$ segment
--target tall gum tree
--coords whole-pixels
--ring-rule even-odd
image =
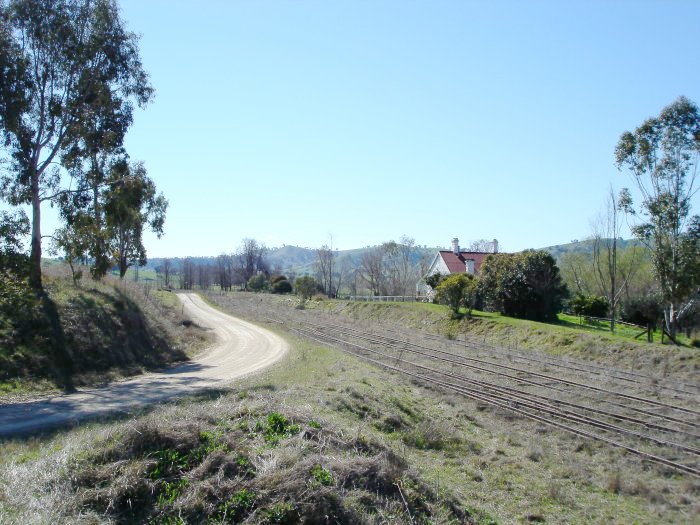
[[[117,98],[145,105],[154,94],[140,60],[136,36],[125,29],[115,0],[0,0],[0,35],[2,46],[0,66],[5,74],[0,81],[0,125],[3,135],[3,160],[7,161],[2,176],[2,197],[11,205],[31,205],[31,221],[30,283],[36,290],[42,290],[41,269],[42,242],[41,219],[41,203],[47,201],[54,202],[66,192],[75,191],[76,184],[69,186],[66,179],[71,179],[60,164],[61,157],[79,134],[79,129],[91,107],[104,98],[104,89],[109,90],[111,101]]]
[[[144,166],[140,163],[131,165],[124,161],[114,166],[104,192],[104,206],[106,229],[113,256],[119,266],[120,278],[123,279],[129,267],[133,265],[142,266],[146,263],[146,251],[142,241],[144,229],[149,228],[160,237],[163,233],[164,222],[168,203],[162,194],[157,194],[155,184],[147,175]]]
[[[679,320],[696,300],[700,285],[700,216],[690,214],[692,197],[697,193],[696,180],[700,155],[700,113],[697,106],[685,97],[681,97],[662,110],[658,117],[648,119],[633,132],[623,132],[615,150],[616,162],[619,169],[626,168],[630,171],[641,195],[641,203],[635,208],[629,189],[622,192],[619,204],[638,220],[631,230],[651,250],[655,273],[664,302],[664,320],[669,335],[675,339]]]

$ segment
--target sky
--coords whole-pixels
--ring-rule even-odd
[[[169,202],[164,238],[145,236],[149,257],[213,255],[235,251],[244,237],[255,238],[272,247],[285,244],[311,247],[358,248],[409,235],[420,245],[448,247],[455,236],[466,246],[470,240],[496,238],[505,252],[544,247],[587,237],[609,191],[634,184],[630,174],[616,169],[613,150],[622,132],[632,130],[683,94],[700,104],[700,47],[697,40],[700,5],[697,1],[429,1],[249,1],[121,0],[122,15],[129,29],[141,35],[140,53],[157,95],[152,103],[137,113],[125,145],[132,159],[141,161]]]

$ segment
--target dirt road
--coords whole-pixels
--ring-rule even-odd
[[[157,373],[147,374],[100,388],[82,390],[69,395],[60,395],[37,401],[0,405],[0,437],[28,434],[49,428],[73,423],[80,420],[110,413],[127,413],[136,408],[156,403],[209,388],[223,386],[229,381],[262,369],[281,359],[288,349],[287,343],[277,335],[257,326],[218,311],[209,306],[196,294],[179,294],[186,315],[200,325],[210,329],[216,334],[217,343],[192,360]]]

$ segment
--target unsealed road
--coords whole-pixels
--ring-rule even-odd
[[[38,401],[0,405],[0,437],[28,434],[49,428],[73,423],[80,420],[110,413],[128,412],[137,408],[222,385],[226,382],[265,368],[283,357],[289,347],[281,337],[264,329],[216,310],[208,305],[197,294],[179,294],[187,315],[198,324],[214,331],[217,341],[213,346],[192,360],[157,373],[150,373],[100,388],[82,390],[68,395],[59,395]]]

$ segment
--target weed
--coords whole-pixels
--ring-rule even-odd
[[[538,462],[542,460],[544,453],[542,449],[538,446],[533,446],[528,450],[527,454],[527,458],[534,462]]]
[[[310,472],[312,479],[310,486],[328,486],[333,485],[334,481],[333,477],[330,471],[318,464],[317,464],[312,467]]]
[[[461,436],[457,434],[456,429],[448,427],[443,421],[430,418],[420,423],[403,435],[402,440],[408,445],[421,450],[444,450],[453,448],[462,442]]]
[[[277,503],[266,509],[263,512],[265,523],[285,525],[296,523],[298,521],[298,517],[292,504],[284,502],[286,503]]]
[[[281,438],[290,437],[298,433],[301,429],[299,425],[291,423],[284,415],[278,412],[271,412],[266,419],[266,425],[255,426],[257,431],[264,430],[265,440],[271,444],[277,444]]]
[[[154,453],[157,460],[149,475],[150,479],[154,480],[158,480],[170,475],[184,471],[188,467],[189,459],[187,455],[177,450],[168,448]]]
[[[190,453],[192,460],[198,463],[202,461],[205,457],[215,451],[229,452],[231,450],[228,444],[222,441],[223,431],[204,431],[199,433],[200,445]]]
[[[219,519],[224,522],[229,521],[236,522],[249,513],[254,507],[256,499],[256,495],[253,491],[243,488],[234,493],[229,499],[219,506],[217,510]]]
[[[172,482],[163,481],[160,486],[161,488],[156,501],[157,506],[162,507],[172,505],[182,492],[189,484],[188,480],[183,478]]]

